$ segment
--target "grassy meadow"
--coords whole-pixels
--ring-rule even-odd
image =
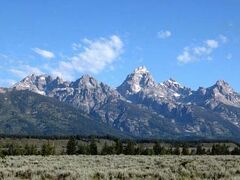
[[[147,179],[151,180],[158,179],[166,180],[170,179],[174,180],[203,179],[240,179],[240,149],[238,143],[230,142],[151,142],[123,141],[100,138],[92,139],[93,138],[65,139],[54,139],[22,138],[6,137],[0,139],[0,180],[5,179],[9,180],[18,179],[64,179],[75,180],[119,179],[123,180],[132,179]]]
[[[68,156],[67,154],[62,156],[8,156],[0,160],[0,179],[69,179],[81,179],[85,180],[96,179],[164,179],[185,179],[240,179],[240,156],[176,156],[172,155],[160,156],[138,156],[116,155],[99,156],[77,155]]]

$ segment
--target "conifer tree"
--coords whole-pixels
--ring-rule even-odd
[[[236,147],[232,150],[231,154],[234,155],[240,155],[240,148]]]
[[[134,143],[133,141],[129,140],[127,143],[126,149],[125,150],[125,154],[128,155],[134,155],[135,150]]]
[[[67,147],[67,154],[70,155],[76,154],[77,147],[77,143],[75,139],[72,137],[68,140]]]
[[[105,142],[101,152],[102,155],[105,155],[114,154],[114,147],[112,146],[107,145],[107,142]]]
[[[187,146],[185,144],[182,149],[182,155],[189,155],[189,150]]]
[[[122,154],[123,152],[123,147],[122,142],[118,139],[116,140],[115,141],[115,146],[114,150],[115,148],[115,153],[118,154]]]
[[[48,143],[44,143],[42,146],[41,151],[41,155],[46,156],[50,155],[54,155],[55,153],[55,147],[51,145],[50,145],[49,141]]]
[[[176,149],[173,150],[173,154],[178,155],[182,154],[181,153],[180,148],[178,146],[174,148]]]
[[[30,148],[28,144],[26,144],[24,148],[25,153],[23,154],[27,155],[31,155]]]
[[[77,150],[77,154],[87,154],[87,147],[83,144],[80,143],[78,146]]]
[[[197,147],[196,153],[197,155],[201,155],[206,154],[205,149],[201,147],[203,146],[199,145]]]
[[[161,147],[159,142],[156,142],[153,147],[154,154],[157,155],[161,154]]]
[[[38,154],[37,147],[36,145],[31,145],[30,147],[30,151],[31,155],[37,155]],[[54,149],[54,151],[55,151],[55,150]],[[54,154],[55,154],[55,153],[54,152]]]
[[[97,145],[94,139],[92,139],[90,145],[89,146],[89,150],[91,155],[97,155],[98,153]]]

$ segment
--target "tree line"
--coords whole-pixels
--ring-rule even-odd
[[[14,144],[8,144],[2,147],[0,151],[0,156],[3,157],[7,156],[24,155],[40,155],[44,156],[51,155],[55,155],[55,149],[54,145],[53,145],[49,143],[44,143],[39,150],[36,145],[31,145],[27,144],[24,146],[22,146]]]
[[[236,147],[232,150],[230,150],[229,146],[228,146],[224,144],[213,144],[211,148],[205,148],[201,145],[199,144],[196,148],[192,148],[187,145],[189,144],[184,144],[181,146],[178,145],[169,147],[162,146],[159,142],[155,142],[153,146],[154,147],[146,147],[142,144],[141,143],[137,143],[131,140],[129,140],[125,143],[124,143],[118,139],[115,139],[113,144],[111,145],[107,144],[107,142],[105,142],[102,148],[98,149],[97,143],[93,138],[90,143],[91,144],[78,144],[76,140],[74,138],[70,138],[67,144],[67,149],[66,154],[71,155],[77,154],[96,155],[112,155],[116,154],[117,155],[121,154],[130,155],[240,155],[240,147]]]
[[[72,136],[68,141],[66,146],[66,150],[65,150],[60,154],[74,155],[78,155],[82,154],[87,155],[112,155],[116,154],[117,155],[121,154],[130,155],[240,155],[240,148],[236,147],[231,150],[228,145],[222,144],[213,144],[211,148],[206,148],[200,144],[195,147],[191,147],[187,144],[182,144],[180,147],[178,144],[169,146],[171,147],[162,146],[159,142],[155,142],[153,146],[148,146],[150,147],[145,146],[141,143],[137,143],[134,141],[130,140],[123,142],[119,139],[115,139],[114,142],[109,144],[106,141],[101,148],[97,144],[96,140],[93,137],[90,142],[84,143],[80,143]],[[30,145],[26,144],[24,147],[14,144],[8,144],[1,148],[0,153],[2,157],[9,155],[43,155],[41,156],[56,155],[56,150],[54,145],[48,142],[43,144],[40,149],[35,145]]]

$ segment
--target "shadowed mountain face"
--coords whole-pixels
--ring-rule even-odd
[[[40,136],[49,135],[115,135],[124,136],[121,132],[110,127],[105,124],[95,120],[86,114],[69,105],[58,101],[58,100],[33,93],[29,91],[16,91],[8,91],[0,94],[0,134],[15,135],[42,135]]]
[[[173,79],[170,79],[162,83],[155,82],[149,71],[144,67],[139,67],[129,74],[123,83],[118,88],[114,89],[103,83],[99,82],[91,76],[85,75],[74,82],[67,82],[57,77],[55,79],[49,76],[43,75],[38,76],[34,75],[28,76],[8,90],[8,93],[12,92],[23,92],[20,90],[27,90],[61,102],[76,110],[86,114],[97,122],[105,125],[111,129],[138,137],[142,137],[147,138],[151,137],[170,138],[198,137],[203,138],[240,138],[240,95],[233,90],[225,81],[217,81],[216,84],[208,88],[200,88],[195,91],[182,85]],[[6,94],[5,90],[0,91],[1,94]]]

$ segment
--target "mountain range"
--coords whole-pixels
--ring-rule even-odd
[[[185,139],[201,138],[208,139],[240,139],[240,95],[226,82],[222,80],[217,81],[213,86],[207,88],[199,87],[196,91],[184,86],[172,79],[159,83],[155,82],[152,76],[146,67],[138,67],[130,74],[126,78],[122,84],[115,89],[103,83],[88,75],[84,75],[79,79],[73,82],[65,81],[58,77],[54,78],[48,75],[37,75],[33,74],[26,77],[22,80],[9,88],[0,88],[0,133],[5,134],[23,134],[46,135],[108,135],[142,138]]]

